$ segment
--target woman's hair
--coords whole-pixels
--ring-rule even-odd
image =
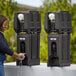
[[[2,26],[4,21],[8,19],[3,15],[0,15],[0,30]]]

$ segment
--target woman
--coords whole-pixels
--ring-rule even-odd
[[[4,54],[7,54],[11,56],[13,56],[17,59],[24,59],[25,57],[23,53],[18,54],[14,52],[10,49],[6,40],[3,34],[3,33],[8,27],[8,21],[6,17],[2,15],[0,15],[0,76],[5,76],[4,73],[4,68],[3,64],[5,59],[6,59],[6,55]]]

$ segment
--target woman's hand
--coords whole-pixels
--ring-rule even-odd
[[[13,55],[16,59],[20,60],[24,60],[25,56],[25,54],[24,53],[20,53],[18,54],[14,52]]]
[[[24,60],[25,56],[25,54],[23,53],[19,53],[18,56],[19,56],[19,60]]]

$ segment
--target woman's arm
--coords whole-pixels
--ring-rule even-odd
[[[5,45],[6,44],[1,41],[1,36],[0,38],[0,53],[9,54],[7,55],[13,56],[17,59],[22,59],[22,61],[25,57],[26,56],[22,53],[18,54],[18,53],[12,51],[9,47]]]
[[[25,54],[21,53],[17,54],[18,53],[14,52],[13,55],[16,59],[23,60],[25,58]]]
[[[1,40],[0,42],[0,53],[2,53],[7,54],[12,56],[13,55],[13,51],[3,43],[2,42]]]
[[[17,59],[22,60],[26,57],[25,56],[23,53],[19,53],[19,54],[15,52],[14,53],[11,49],[10,50],[8,46],[7,48],[4,44],[4,47],[3,44],[4,43],[0,44],[0,53],[4,53],[9,55],[12,56],[13,56]]]

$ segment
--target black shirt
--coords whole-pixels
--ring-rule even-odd
[[[7,41],[4,36],[3,33],[0,32],[0,53],[5,54],[11,55],[12,56],[13,55],[13,51],[9,48]]]

